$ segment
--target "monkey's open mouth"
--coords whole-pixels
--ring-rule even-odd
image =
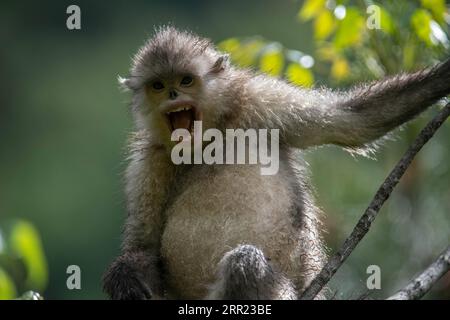
[[[173,131],[177,129],[186,129],[192,134],[194,127],[194,121],[201,120],[199,114],[193,106],[189,105],[184,105],[171,110],[166,113],[169,125],[169,130]]]

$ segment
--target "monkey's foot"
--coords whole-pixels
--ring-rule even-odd
[[[249,300],[264,299],[295,299],[296,292],[291,282],[280,273],[276,272],[268,262],[261,250],[251,245],[241,245],[236,248],[226,253],[219,264],[218,282],[214,285],[208,298],[215,299]]]
[[[111,266],[105,275],[103,281],[103,288],[112,300],[144,300],[152,298],[152,291],[144,281],[140,277],[133,267],[129,265],[126,261],[124,261],[119,258]]]

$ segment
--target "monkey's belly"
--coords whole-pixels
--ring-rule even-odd
[[[225,253],[240,244],[252,244],[263,250],[266,257],[283,271],[290,266],[290,254],[296,246],[290,209],[292,209],[292,195],[284,179],[278,175],[270,176],[262,176],[257,166],[222,166],[218,167],[204,166],[197,166],[186,175],[182,182],[185,186],[166,211],[167,221],[163,234],[161,251],[167,274],[167,281],[176,297],[197,299],[204,298],[210,285],[214,282],[218,263]]]

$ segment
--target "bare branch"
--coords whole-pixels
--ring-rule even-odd
[[[450,270],[450,245],[430,266],[417,277],[414,279],[405,287],[392,296],[387,299],[390,300],[414,300],[419,299],[423,296],[429,291],[436,281],[440,279],[444,274]]]
[[[437,130],[450,115],[450,103],[447,104],[426,126],[420,133],[401,159],[387,177],[376,193],[370,204],[360,219],[350,235],[343,244],[336,254],[331,257],[323,268],[310,284],[300,297],[300,299],[305,300],[313,299],[329,281],[355,248],[368,231],[373,221],[384,203],[389,197],[391,193],[416,155],[424,145],[434,134]]]

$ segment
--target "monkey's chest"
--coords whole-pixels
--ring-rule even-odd
[[[206,294],[208,285],[214,283],[217,264],[226,252],[241,244],[252,244],[262,249],[269,259],[279,260],[287,258],[286,254],[293,242],[290,236],[292,225],[289,215],[290,203],[290,196],[287,186],[276,176],[260,176],[259,169],[246,166],[222,166],[218,169],[199,167],[187,174],[182,183],[186,186],[174,199],[165,212],[166,222],[163,234],[161,252],[167,273],[167,280],[172,290],[181,298],[203,298]]]

